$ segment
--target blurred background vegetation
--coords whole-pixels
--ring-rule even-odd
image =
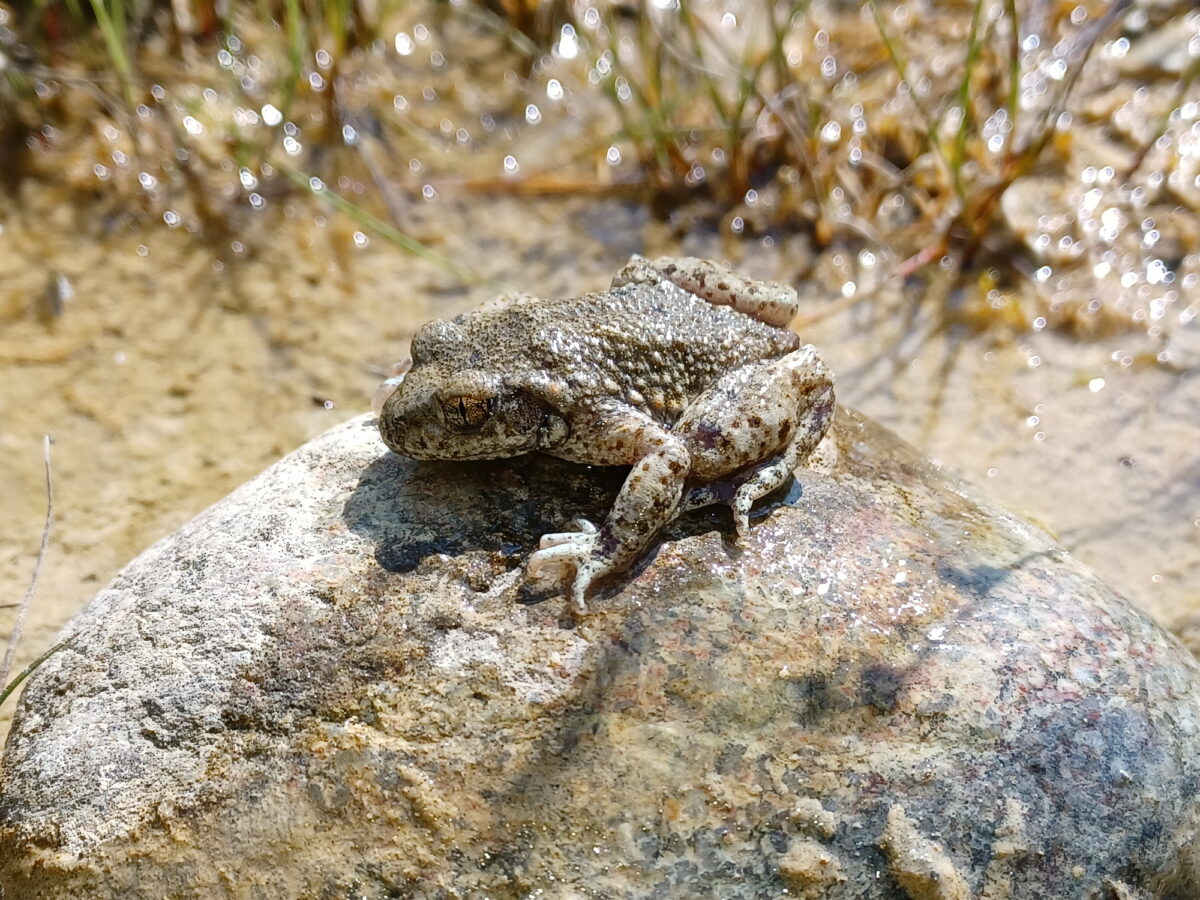
[[[939,289],[947,317],[979,328],[1063,326],[1088,334],[1139,324],[1161,331],[1168,316],[1121,276],[1143,266],[1147,239],[1158,245],[1162,269],[1176,274],[1198,231],[1176,206],[1197,201],[1195,157],[1179,139],[1195,123],[1196,13],[1185,4],[974,0],[938,4],[663,0],[645,3],[498,0],[450,3],[175,0],[42,0],[3,10],[0,128],[6,179],[46,176],[108,203],[109,215],[153,217],[209,238],[238,233],[244,218],[287,191],[311,190],[365,228],[413,252],[439,257],[411,233],[408,206],[443,191],[613,195],[637,200],[682,231],[707,224],[732,237],[755,238],[783,231],[807,233],[818,250],[834,246],[881,251],[892,276],[928,279],[930,266],[989,282],[984,304],[957,304]],[[1048,173],[1091,188],[1072,197],[1042,180]],[[1079,277],[1094,279],[1093,291],[1080,291]]]

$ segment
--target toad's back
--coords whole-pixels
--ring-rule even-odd
[[[619,395],[663,420],[672,420],[689,401],[728,371],[750,362],[777,358],[798,348],[800,342],[797,334],[764,323],[726,306],[717,306],[669,283],[628,285],[605,292],[554,300],[525,300],[497,309],[473,312],[460,319],[473,349],[483,351],[487,367],[554,382],[577,399]]]

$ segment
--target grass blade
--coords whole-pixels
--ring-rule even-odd
[[[62,649],[70,644],[71,638],[56,643],[34,660],[0,691],[0,707],[8,699],[23,682],[31,674],[55,653]]]
[[[23,599],[19,606],[16,618],[8,640],[3,660],[0,664],[0,685],[4,684],[10,670],[17,645],[20,639],[25,619],[31,604],[48,550],[53,514],[53,489],[51,459],[50,455],[51,439],[49,435],[44,435],[43,443],[47,508],[39,551],[32,576]]]
[[[973,9],[963,74],[959,87],[958,100],[960,111],[960,118],[951,165],[955,190],[961,200],[965,200],[966,191],[962,176],[966,147],[974,115],[973,105],[971,101],[970,85],[979,57],[979,24],[982,17],[983,0],[976,0]]]

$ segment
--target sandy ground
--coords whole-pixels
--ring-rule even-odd
[[[693,237],[682,247],[638,210],[614,201],[441,196],[434,210],[413,210],[421,237],[491,281],[473,286],[376,238],[360,248],[350,227],[302,199],[270,204],[242,237],[250,253],[171,228],[99,221],[46,186],[29,186],[0,220],[0,604],[19,601],[33,569],[45,509],[40,436],[52,434],[55,498],[52,545],[20,647],[18,668],[49,646],[62,625],[133,556],[290,450],[337,422],[365,410],[384,367],[403,356],[413,329],[428,318],[455,314],[506,287],[547,295],[596,289],[633,250],[729,255],[716,238]],[[1113,361],[1121,339],[1088,344],[1045,332],[1019,341],[976,337],[957,343],[941,333],[905,343],[899,319],[864,302],[805,331],[839,375],[839,398],[882,421],[1005,504],[1042,522],[1093,567],[1166,625],[1186,630],[1200,610],[1200,377]],[[739,266],[757,275],[797,279],[808,254],[799,238],[767,248],[748,244]],[[59,275],[69,280],[74,295],[51,321],[37,313]],[[800,284],[816,310],[835,287],[816,273]],[[0,608],[0,635],[10,632],[14,610]],[[15,706],[0,710],[0,734]]]

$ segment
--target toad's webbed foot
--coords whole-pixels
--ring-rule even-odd
[[[587,612],[586,594],[592,580],[602,574],[601,566],[596,565],[596,548],[599,531],[596,526],[586,519],[575,519],[569,525],[577,530],[545,534],[541,537],[538,550],[530,555],[527,562],[527,574],[532,581],[560,580],[566,572],[573,571],[574,575],[571,585],[570,598],[573,609],[580,614]]]

